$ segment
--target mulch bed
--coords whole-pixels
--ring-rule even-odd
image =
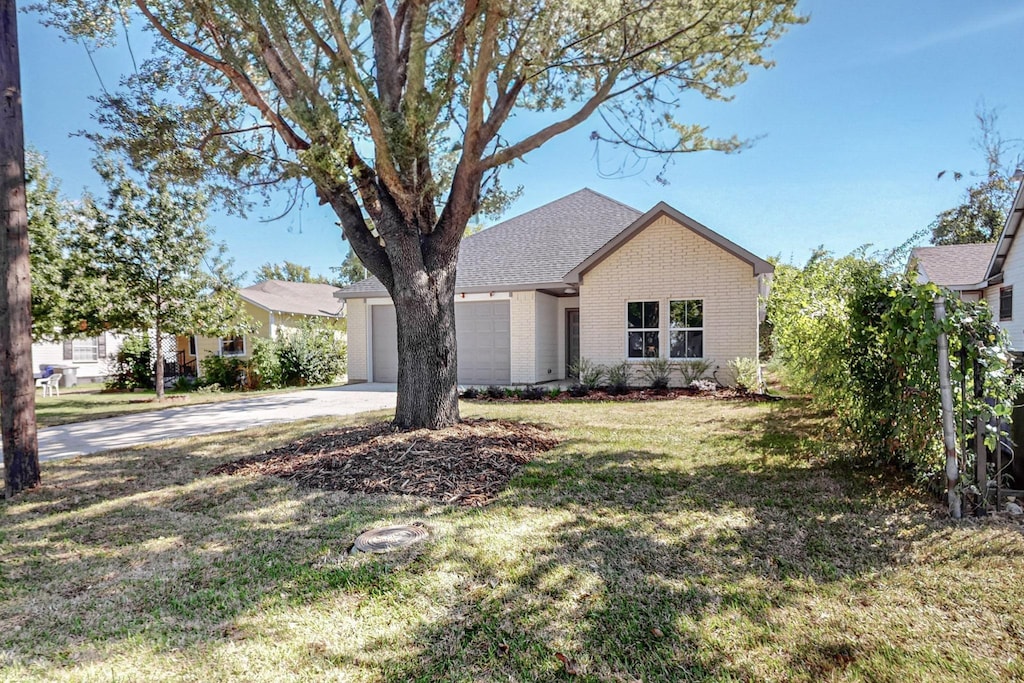
[[[481,506],[491,502],[520,467],[539,453],[554,447],[560,442],[545,429],[535,425],[496,420],[472,419],[442,430],[397,431],[387,423],[333,430],[302,439],[287,446],[219,466],[211,470],[211,474],[269,475],[292,480],[305,487],[376,494],[398,494],[422,496],[448,504]]]
[[[780,400],[777,396],[759,393],[750,393],[731,388],[723,388],[712,391],[700,391],[688,388],[671,388],[666,390],[643,389],[632,389],[622,394],[613,394],[603,390],[594,390],[583,396],[574,396],[568,391],[562,391],[556,398],[546,395],[539,399],[526,399],[514,396],[506,396],[498,398],[489,397],[483,391],[469,400],[489,402],[564,402],[568,401],[579,402],[621,401],[626,402],[672,400],[694,398],[721,400],[740,400],[756,402]]]

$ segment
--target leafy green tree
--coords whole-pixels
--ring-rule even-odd
[[[203,195],[159,179],[151,179],[147,188],[142,187],[120,164],[100,161],[97,168],[109,188],[104,202],[89,201],[85,210],[91,230],[80,235],[76,248],[91,255],[89,275],[103,282],[109,293],[103,307],[89,307],[87,302],[78,302],[85,313],[78,326],[84,332],[107,328],[129,332],[153,330],[158,349],[164,334],[204,334],[217,337],[231,327],[240,309],[237,292],[220,249],[211,240],[205,223],[207,201]],[[159,400],[163,397],[164,362],[158,352],[154,369],[154,382]]]
[[[369,276],[369,273],[358,257],[354,250],[350,249],[342,263],[339,267],[332,267],[332,270],[337,274],[336,284],[343,286],[361,281]]]
[[[286,260],[280,264],[265,263],[255,272],[256,281],[275,280],[309,283],[330,284],[330,280],[324,276],[312,274],[310,267],[297,264]]]
[[[32,290],[33,339],[55,338],[60,335],[64,319],[68,283],[65,277],[65,246],[67,235],[72,229],[73,208],[60,197],[59,184],[47,167],[45,158],[38,152],[29,149],[26,153],[26,187]]]
[[[998,115],[995,111],[981,108],[976,113],[980,134],[975,144],[985,155],[987,170],[979,181],[966,188],[964,200],[960,205],[941,212],[930,226],[932,244],[945,245],[992,242],[997,240],[1006,220],[1006,214],[1012,203],[1016,186],[1013,176],[1016,168],[1016,163],[1007,166],[1005,161],[1019,145],[1019,141],[1009,140],[1002,137],[997,128]],[[953,172],[954,180],[963,179],[963,173]],[[1015,156],[1015,162],[1020,163],[1020,156]],[[939,174],[939,179],[946,175],[944,171]]]
[[[773,66],[763,54],[791,25],[801,22],[794,0],[742,0],[708,3],[674,0],[619,1],[511,0],[413,2],[409,0],[246,2],[195,0],[171,3],[136,0],[134,8],[160,38],[156,55],[126,80],[126,90],[104,99],[100,120],[115,123],[113,134],[96,142],[126,150],[143,171],[197,180],[215,168],[215,191],[229,192],[232,185],[271,187],[276,181],[302,179],[337,213],[345,236],[364,266],[384,284],[397,308],[399,385],[395,422],[398,426],[439,428],[458,421],[454,295],[458,246],[471,217],[498,211],[515,192],[503,189],[499,171],[600,111],[608,130],[594,135],[645,153],[682,153],[705,149],[737,150],[742,141],[709,137],[706,127],[678,121],[686,92],[709,99],[728,99],[728,90],[746,80],[747,68]],[[74,37],[113,40],[126,5],[102,0],[54,0],[39,8]]]

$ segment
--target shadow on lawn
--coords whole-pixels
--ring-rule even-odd
[[[521,494],[505,501],[499,515],[514,517],[530,510],[562,509],[569,519],[552,527],[530,553],[514,558],[483,553],[472,545],[447,551],[424,562],[455,562],[467,576],[463,600],[451,608],[449,618],[425,626],[410,639],[422,648],[414,656],[390,658],[387,678],[397,680],[548,680],[567,676],[567,668],[554,655],[564,653],[580,671],[575,680],[616,680],[671,681],[762,677],[742,651],[755,646],[784,647],[776,635],[788,627],[777,621],[778,610],[812,602],[821,585],[844,580],[863,587],[887,569],[898,565],[909,545],[934,531],[928,528],[906,529],[897,538],[891,517],[896,512],[862,496],[856,474],[822,463],[815,420],[794,419],[786,405],[734,425],[719,461],[692,468],[668,451],[594,451],[586,441],[564,444],[556,461],[529,468],[517,481]],[[799,645],[786,655],[778,678],[818,680],[873,658],[898,660],[902,653],[881,634],[850,640],[838,629],[795,635]],[[379,642],[380,656],[386,661],[389,643]],[[472,519],[461,532],[471,539]],[[572,489],[568,498],[558,482]]]
[[[700,464],[667,446],[628,452],[602,449],[588,440],[569,442],[527,467],[513,483],[517,489],[483,512],[448,508],[433,523],[440,535],[407,553],[347,560],[339,557],[347,542],[369,525],[423,518],[430,506],[416,499],[383,498],[301,490],[283,498],[275,492],[291,486],[276,479],[205,477],[213,466],[296,438],[284,425],[264,431],[259,442],[221,436],[194,448],[143,449],[86,458],[64,467],[60,480],[23,511],[4,510],[6,528],[30,521],[32,530],[6,543],[56,543],[60,553],[20,551],[21,565],[8,565],[0,585],[0,625],[26,614],[37,620],[31,631],[1,630],[0,649],[48,659],[80,642],[146,638],[175,647],[204,647],[234,638],[239,621],[280,605],[310,605],[327,597],[354,602],[414,600],[421,584],[442,565],[459,583],[442,616],[412,619],[397,645],[393,634],[355,647],[343,642],[320,644],[301,656],[313,671],[342,665],[367,668],[386,680],[550,680],[567,674],[556,652],[575,660],[582,680],[669,681],[756,677],[742,649],[771,642],[782,625],[774,623],[773,610],[804,601],[813,585],[843,580],[864,581],[897,562],[902,550],[929,529],[891,533],[889,511],[864,498],[856,482],[819,461],[814,419],[800,416],[801,406],[780,405],[730,424],[714,441],[715,456]],[[880,642],[806,637],[804,651],[791,653],[791,668],[814,680],[872,655]],[[18,592],[18,576],[32,576],[33,592]],[[490,528],[510,533],[504,543],[486,537]],[[730,639],[730,624],[739,624],[746,640]],[[117,608],[120,618],[104,621],[104,611]]]

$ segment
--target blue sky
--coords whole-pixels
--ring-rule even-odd
[[[712,134],[758,139],[751,148],[733,156],[710,152],[681,156],[667,168],[665,187],[654,180],[660,162],[630,174],[613,174],[620,156],[614,150],[602,149],[598,158],[588,134],[597,126],[588,122],[548,143],[504,176],[506,186],[523,185],[524,193],[505,215],[513,216],[586,186],[643,210],[663,200],[757,254],[802,263],[819,244],[841,255],[869,242],[879,248],[895,247],[929,224],[937,213],[958,203],[968,181],[936,180],[939,170],[982,171],[984,158],[971,144],[978,132],[973,115],[981,102],[1000,111],[1000,130],[1005,138],[1024,137],[1024,96],[1017,47],[1024,24],[1024,0],[936,0],[925,2],[809,0],[801,5],[811,22],[794,28],[769,53],[778,65],[769,71],[755,71],[726,104],[683,98],[678,119],[708,125]],[[84,48],[39,25],[35,16],[22,14],[19,20],[26,140],[44,152],[69,197],[100,186],[91,169],[89,144],[69,134],[93,127],[91,96],[100,92],[100,79],[111,89],[130,64],[125,50],[95,53],[96,74]],[[252,273],[261,263],[291,260],[326,274],[349,250],[330,214],[314,204],[274,222],[260,222],[277,208],[257,209],[245,220],[219,215],[210,217],[217,239],[226,242],[238,270]]]

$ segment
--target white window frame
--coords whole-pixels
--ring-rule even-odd
[[[657,299],[645,299],[643,300],[631,300],[626,302],[624,313],[626,325],[625,344],[625,360],[632,362],[642,362],[651,358],[660,358],[662,353],[661,334],[661,318],[662,302]],[[633,328],[629,327],[629,308],[631,304],[655,304],[658,308],[658,327],[648,327]],[[657,355],[651,356],[646,355],[638,357],[630,356],[630,348],[629,339],[631,333],[643,333],[646,341],[646,334],[652,332],[657,333]],[[642,308],[641,317],[641,321],[643,324],[645,316]]]
[[[219,355],[226,357],[238,357],[245,356],[247,351],[246,335],[239,335],[231,337],[219,337]],[[234,340],[235,339],[242,339],[242,350],[239,352],[225,352],[224,347],[224,343],[226,339]]]
[[[99,358],[99,341],[98,337],[90,337],[92,338],[72,339],[72,362],[98,362]],[[80,352],[88,352],[83,354]]]
[[[704,299],[700,298],[690,298],[686,299],[670,299],[668,302],[668,335],[667,346],[669,359],[674,360],[702,360],[705,358],[704,339],[705,328],[704,324]],[[673,337],[674,332],[701,332],[701,356],[678,356],[672,355]],[[672,304],[678,302],[699,302],[701,313],[701,326],[697,327],[689,326],[675,326],[672,315]]]

